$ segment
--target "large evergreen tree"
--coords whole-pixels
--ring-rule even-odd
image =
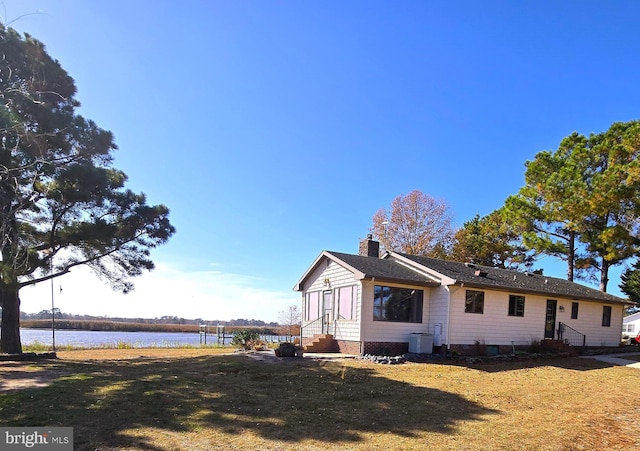
[[[573,281],[576,274],[576,260],[582,258],[577,249],[576,234],[582,219],[582,212],[577,212],[572,209],[578,205],[574,195],[579,191],[576,187],[582,178],[577,167],[568,161],[574,148],[579,145],[583,145],[586,138],[575,133],[563,140],[556,152],[543,151],[537,154],[534,160],[526,163],[525,184],[516,195],[510,197],[505,201],[504,213],[509,222],[522,231],[523,244],[538,253],[553,256],[567,262],[567,279]]]
[[[14,30],[0,26],[0,305],[2,309],[0,351],[14,353],[22,352],[19,330],[19,291],[22,287],[65,274],[77,265],[88,265],[115,288],[126,292],[132,288],[130,278],[154,267],[149,257],[150,249],[165,242],[175,231],[168,218],[168,209],[162,205],[148,205],[144,195],[125,189],[126,174],[112,167],[112,153],[116,148],[112,134],[76,113],[79,103],[75,98],[76,88],[73,80],[57,62],[48,55],[43,44],[28,35],[21,36]]]
[[[639,248],[639,242],[632,232],[636,225],[633,221],[640,215],[640,122],[632,121],[625,123],[615,123],[605,132],[587,137],[575,132],[563,140],[555,152],[546,151],[538,153],[533,161],[527,162],[526,183],[518,194],[507,199],[505,208],[511,220],[525,229],[524,242],[537,252],[562,258],[568,262],[568,278],[572,281],[576,268],[600,272],[600,289],[606,292],[609,269],[636,254]]]
[[[635,303],[636,305],[640,305],[640,259],[634,263],[632,267],[627,269],[621,276],[621,283],[619,286],[624,293],[628,296],[630,301]]]

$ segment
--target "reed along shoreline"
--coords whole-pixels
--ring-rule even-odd
[[[55,319],[55,329],[60,330],[110,331],[135,332],[168,332],[199,333],[200,327],[196,324],[165,324],[143,323],[111,321],[89,320],[81,320]],[[224,334],[231,334],[238,330],[249,330],[256,331],[261,335],[280,335],[280,328],[275,327],[237,326],[224,326]],[[40,329],[50,329],[52,324],[50,319],[42,320],[23,320],[19,323],[21,328]],[[216,334],[216,326],[211,324],[208,328],[208,334]]]

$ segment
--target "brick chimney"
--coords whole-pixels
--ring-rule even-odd
[[[368,234],[366,239],[362,240],[359,245],[359,256],[365,256],[379,258],[379,251],[380,243],[372,239],[372,234]]]

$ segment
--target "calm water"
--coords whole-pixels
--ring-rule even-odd
[[[120,341],[135,347],[173,347],[185,345],[200,345],[200,337],[198,333],[129,332],[60,330],[55,330],[55,337],[56,345],[62,346],[67,345],[83,347],[117,346]],[[52,331],[41,329],[21,329],[21,340],[23,345],[28,345],[37,342],[47,345],[52,345]],[[216,335],[207,335],[207,344],[214,344],[218,341]],[[229,344],[231,339],[227,338],[224,344]]]
[[[56,346],[63,346],[68,345],[80,347],[115,347],[122,342],[135,347],[176,347],[186,345],[200,345],[200,336],[198,332],[191,333],[141,332],[89,331],[63,330],[55,330],[55,336]],[[21,329],[21,340],[23,345],[28,345],[36,342],[47,345],[52,345],[52,331],[48,329]],[[288,337],[267,336],[262,338],[270,342],[287,341]],[[217,344],[217,338],[215,334],[207,334],[207,344]],[[232,338],[226,337],[223,344],[230,344]]]

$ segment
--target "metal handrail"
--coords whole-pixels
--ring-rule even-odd
[[[314,320],[307,324],[302,325],[300,329],[300,339],[302,340],[303,337],[311,337],[315,335],[325,333],[329,333],[328,327],[330,324],[329,317],[329,313],[322,315],[318,318]],[[327,332],[324,331],[327,330]]]
[[[559,322],[558,328],[557,332],[558,340],[575,347],[580,347],[584,348],[586,345],[586,335],[572,328],[565,323]]]

